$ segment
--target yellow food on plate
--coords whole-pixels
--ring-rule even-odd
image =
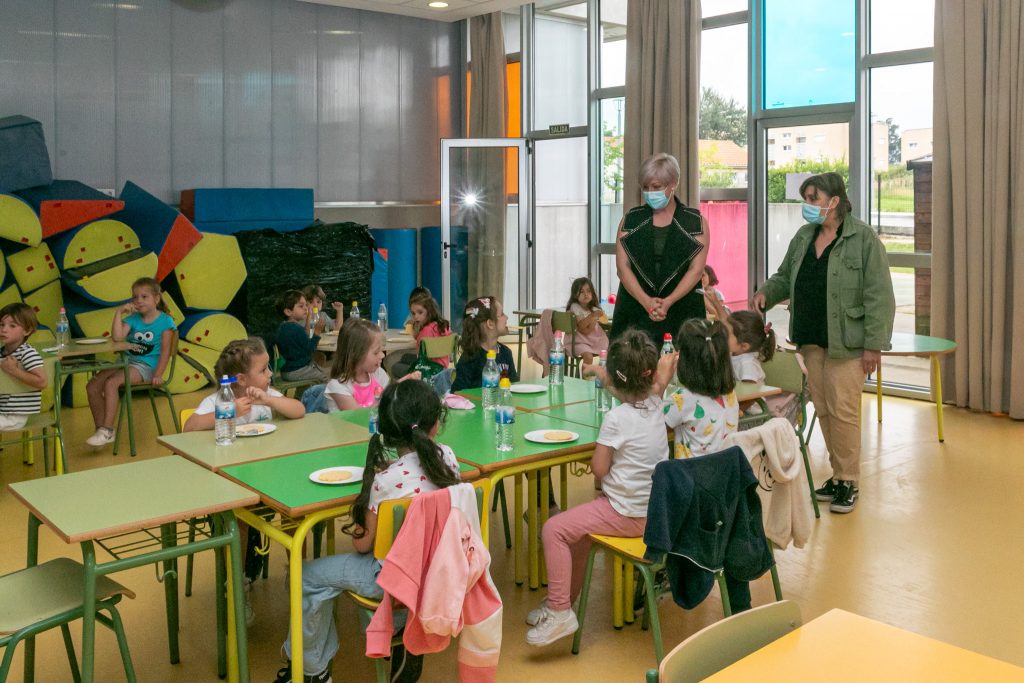
[[[320,473],[318,476],[319,481],[326,482],[339,482],[348,480],[352,477],[352,473],[348,471],[339,471],[329,471]]]
[[[566,431],[549,431],[545,433],[545,438],[549,441],[567,441],[573,439],[574,437],[573,433]]]
[[[251,425],[246,425],[240,426],[236,428],[236,433],[242,435],[255,435],[259,434],[263,432],[263,426],[256,424]]]

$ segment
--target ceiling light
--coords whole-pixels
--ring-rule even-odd
[[[448,3],[440,0],[435,0],[428,3],[428,6],[435,9],[441,9],[449,7]]]

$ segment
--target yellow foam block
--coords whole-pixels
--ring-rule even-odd
[[[138,236],[130,227],[121,221],[106,219],[90,222],[74,234],[65,250],[61,267],[67,269],[81,267],[140,247]]]
[[[38,349],[45,348],[49,348],[55,345],[55,337],[53,332],[49,329],[38,328],[33,334],[28,337],[26,341]]]
[[[186,307],[201,310],[225,310],[245,280],[247,272],[240,251],[237,240],[234,236],[203,232],[203,237],[181,261],[176,267],[173,274],[179,286]]]
[[[53,281],[34,291],[24,296],[24,302],[33,308],[36,314],[39,324],[50,328],[54,327],[60,309],[63,305],[62,289],[59,281]]]
[[[42,239],[42,227],[39,217],[30,205],[18,197],[4,194],[0,194],[0,237],[15,242],[32,246],[39,245]]]
[[[184,321],[185,317],[181,309],[168,292],[162,292],[161,296],[163,300],[167,305],[171,316],[176,326],[180,326],[183,321]]]
[[[88,400],[86,387],[89,377],[83,373],[76,373],[65,378],[64,383],[65,387],[69,381],[71,384],[71,390],[70,395],[71,403],[71,407],[83,407],[88,405]]]
[[[93,338],[98,337],[109,337],[111,332],[113,316],[118,307],[107,307],[79,313],[75,315],[75,320],[85,337]]]
[[[18,303],[22,301],[21,294],[17,286],[12,284],[6,289],[0,292],[0,308],[12,303]]]
[[[158,256],[153,253],[148,253],[140,258],[119,265],[91,276],[80,278],[76,283],[87,295],[98,301],[110,303],[126,300],[131,297],[131,286],[134,281],[143,277],[155,277],[158,265]]]
[[[28,248],[12,254],[7,257],[8,265],[17,283],[22,291],[33,291],[48,283],[58,279],[60,274],[55,260],[47,244],[43,243],[37,246]]]
[[[191,343],[201,345],[219,353],[231,340],[244,339],[249,336],[243,324],[235,317],[226,313],[215,313],[211,314],[187,318],[183,330],[183,335]]]
[[[191,392],[205,387],[208,383],[204,375],[180,358],[176,361],[175,375],[168,384],[171,391],[176,394]],[[219,357],[220,352],[182,340],[179,344],[179,352],[197,362],[213,375],[216,362]]]

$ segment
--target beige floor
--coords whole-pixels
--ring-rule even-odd
[[[862,497],[855,512],[845,517],[824,513],[806,547],[777,553],[784,594],[799,604],[806,620],[839,607],[1023,666],[1024,598],[1018,580],[1024,557],[1016,522],[1024,515],[1024,459],[1020,458],[1024,426],[1009,420],[952,409],[946,411],[947,442],[940,446],[935,437],[933,409],[926,403],[887,398],[885,425],[865,420]],[[494,576],[505,603],[504,638],[499,680],[638,681],[654,662],[650,636],[635,626],[612,630],[603,564],[580,656],[571,656],[569,639],[539,650],[525,646],[523,617],[544,595],[513,584],[507,551],[494,542]],[[124,603],[122,610],[140,681],[216,681],[211,557],[198,559],[195,596],[182,600],[182,663],[168,664],[162,590],[151,567],[127,572],[118,578],[138,592],[138,599]],[[257,584],[253,600],[259,616],[249,638],[254,682],[270,682],[280,665],[278,650],[286,630],[287,601],[283,553],[275,546],[270,579]],[[7,483],[41,476],[41,466],[23,467],[17,446],[0,455],[0,573],[23,567],[26,512],[5,489]],[[363,643],[351,605],[341,602],[337,614],[344,645],[334,664],[335,681],[372,681],[372,666],[361,654]],[[715,593],[699,608],[689,613],[666,601],[660,609],[668,648],[722,615]],[[115,458],[108,449],[94,453],[81,443],[92,429],[86,410],[65,412],[73,468],[81,470],[129,461],[125,454]],[[37,681],[71,680],[56,631],[40,638]],[[97,681],[123,681],[113,637],[101,628],[98,647]],[[456,680],[454,649],[428,658],[423,681]],[[139,402],[141,458],[167,456],[154,442],[151,416]],[[79,556],[77,548],[66,546],[43,529],[40,557]],[[594,494],[588,479],[573,481],[570,497],[579,502]],[[763,578],[754,588],[755,605],[770,600],[770,582]],[[816,472],[823,472],[823,446],[818,437],[812,444]],[[874,416],[874,398],[864,396],[865,415]],[[196,404],[200,395],[180,397],[180,408]],[[10,680],[20,680],[20,653]],[[491,535],[497,540],[501,527],[494,522]]]

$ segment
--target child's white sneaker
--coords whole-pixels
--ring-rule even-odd
[[[539,606],[528,613],[526,617],[526,623],[531,626],[536,626],[542,620],[544,616],[550,612],[545,599]]]
[[[93,435],[86,440],[87,444],[94,447],[99,447],[115,442],[114,430],[104,427],[99,427]]]
[[[526,639],[528,644],[535,646],[542,646],[550,644],[562,638],[573,634],[578,630],[579,626],[576,614],[572,609],[561,611],[553,611],[548,609],[536,626],[528,630]]]

